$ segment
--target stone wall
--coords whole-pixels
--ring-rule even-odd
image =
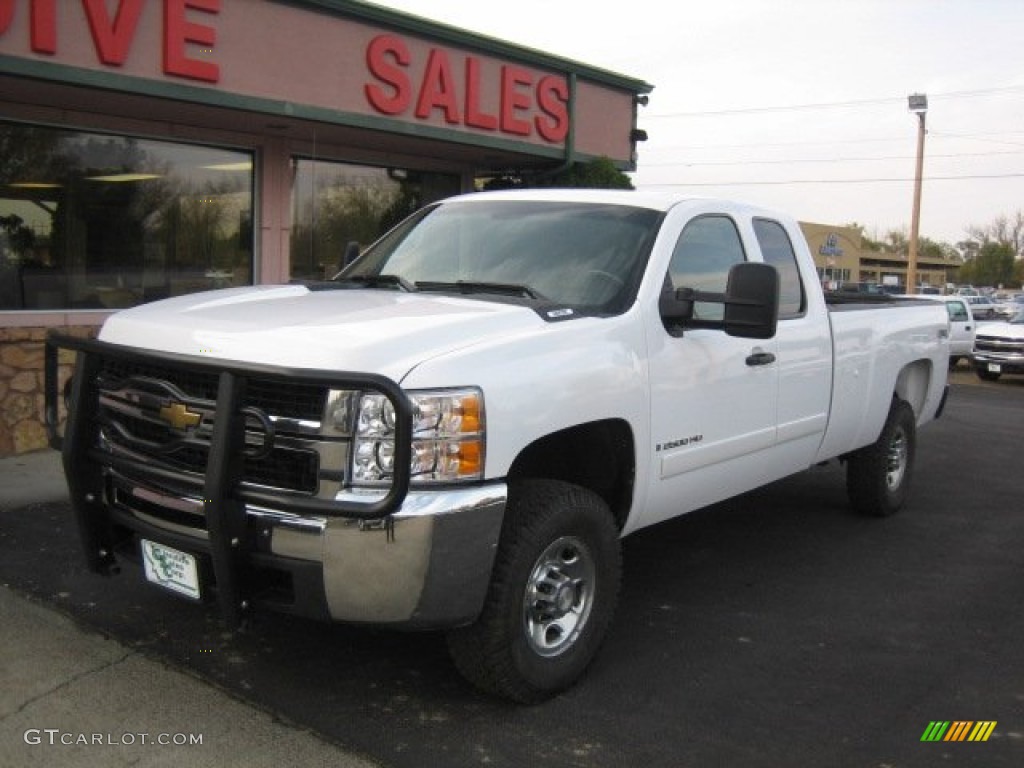
[[[44,420],[44,344],[47,328],[0,328],[0,458],[38,450],[48,446]],[[60,359],[60,387],[71,373],[75,353],[63,350]],[[61,328],[62,332],[81,337],[94,336],[99,329],[94,326]]]

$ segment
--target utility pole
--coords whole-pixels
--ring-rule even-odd
[[[907,277],[906,293],[916,293],[918,284],[917,271],[918,246],[923,169],[924,145],[926,131],[925,127],[927,107],[927,96],[923,94],[911,94],[908,98],[909,109],[917,115],[919,123],[918,130],[915,181],[910,238],[908,252]]]

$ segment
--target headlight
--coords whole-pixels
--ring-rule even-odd
[[[476,389],[409,392],[413,415],[413,440],[411,448],[411,482],[417,484],[480,480],[483,476],[485,433],[482,393]],[[355,484],[377,484],[390,478],[394,471],[395,439],[395,413],[390,401],[382,394],[362,394],[357,410],[353,454],[352,479]]]

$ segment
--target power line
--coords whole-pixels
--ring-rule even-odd
[[[915,180],[911,177],[831,179],[806,179],[742,181],[653,183],[637,182],[644,187],[704,187],[737,186],[799,185],[812,184],[855,184],[878,183],[907,183]],[[923,181],[948,181],[992,179],[1024,178],[1024,173],[1009,173],[1007,174],[977,174],[942,176],[925,176]]]
[[[912,160],[913,156],[906,155],[890,156],[824,158],[802,159],[762,160],[710,161],[684,161],[653,163],[644,163],[642,167],[694,167],[709,166],[714,167],[752,165],[786,165],[881,161]],[[977,157],[988,157],[1006,155],[1017,155],[1024,154],[1024,150],[1010,150],[998,152],[961,153],[932,153],[927,155],[927,159],[939,159]]]
[[[1001,144],[1011,146],[1024,146],[1024,141],[1014,141],[1003,139],[980,138],[984,136],[1014,134],[1022,133],[1019,131],[996,132],[979,134],[963,134],[951,133],[940,131],[929,131],[934,136],[944,138],[968,139],[988,143]]]
[[[646,119],[660,119],[686,117],[726,116],[778,112],[785,112],[883,105],[893,103],[905,103],[907,96],[889,96],[875,98],[828,102],[736,108],[700,111],[688,111],[672,113],[644,115]],[[970,98],[987,95],[1024,91],[1024,84],[997,88],[956,91],[929,94],[929,98]]]
[[[830,139],[815,141],[800,140],[777,142],[755,142],[724,144],[679,145],[664,147],[652,147],[649,151],[664,152],[678,150],[682,151],[693,150],[763,148],[786,147],[832,146],[852,144],[905,142],[906,136],[894,136],[889,137]],[[1024,142],[981,138],[992,136],[1013,136],[1024,134],[1024,131],[999,131],[968,133],[952,133],[930,129],[928,135],[935,138],[969,139],[1013,146],[1023,146]]]

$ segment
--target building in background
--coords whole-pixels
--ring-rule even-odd
[[[824,286],[836,288],[849,283],[874,284],[906,291],[907,255],[866,248],[860,228],[800,222]],[[918,284],[940,290],[955,282],[962,261],[929,257],[919,253],[917,266]]]
[[[545,174],[596,158],[609,158],[620,170],[634,169],[637,105],[652,87],[635,79],[353,0],[180,0],[161,2],[43,2],[15,0],[0,4],[0,456],[43,447],[41,415],[42,337],[53,326],[91,334],[114,309],[209,288],[321,278],[334,273],[345,255],[369,243],[392,224],[425,203],[473,188],[478,179],[510,173]]]

